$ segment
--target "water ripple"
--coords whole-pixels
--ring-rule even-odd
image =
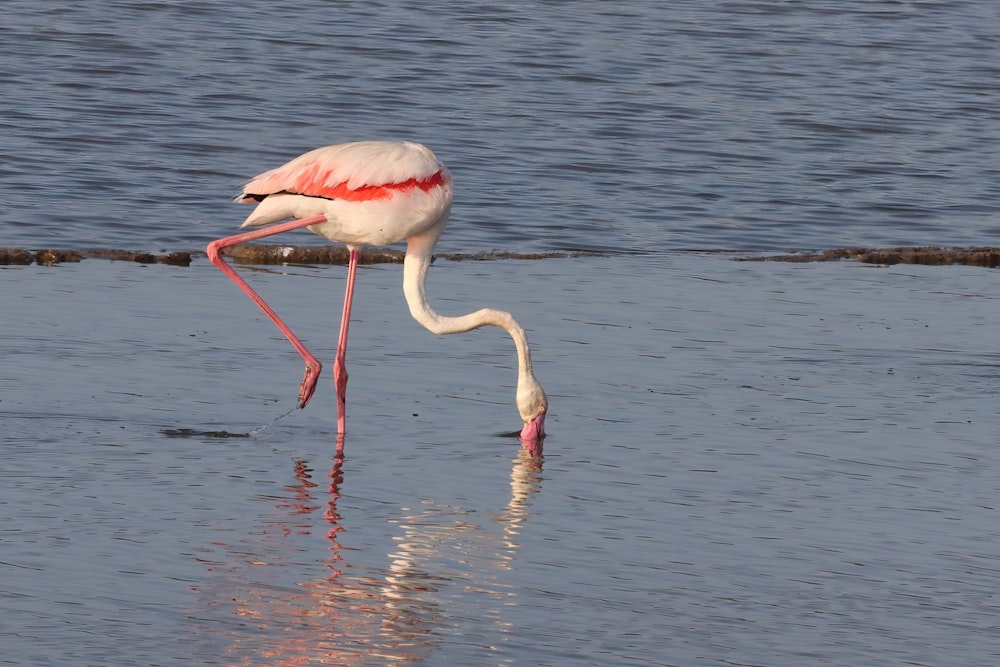
[[[100,3],[57,8],[13,0],[0,54],[14,65],[3,74],[6,141],[0,150],[6,244],[173,248],[201,244],[232,229],[242,216],[228,201],[241,181],[310,147],[365,137],[413,137],[432,145],[457,174],[458,196],[445,244],[453,250],[545,250],[570,248],[795,250],[857,245],[976,245],[995,235],[999,187],[994,150],[998,117],[995,35],[984,28],[996,14],[987,0],[915,7],[857,2],[788,5],[766,2],[695,6],[640,2],[621,10],[584,2],[569,14],[557,3],[474,10],[446,4],[378,7],[378,22],[359,7],[341,7],[331,23],[326,3],[299,3],[276,34],[267,7],[255,2],[224,9],[214,3],[117,2],[110,12]]]

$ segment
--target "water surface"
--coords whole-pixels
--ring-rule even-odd
[[[995,242],[1000,194],[1000,78],[997,64],[999,7],[993,0],[795,2],[511,2],[488,7],[437,2],[296,3],[294,11],[277,11],[266,2],[107,0],[69,5],[7,0],[0,79],[0,215],[5,245],[191,250],[232,230],[247,213],[229,202],[244,180],[316,146],[370,138],[410,138],[429,144],[456,176],[455,223],[442,242],[447,250],[606,248],[618,250],[719,249],[786,250],[864,245],[982,245]]]
[[[997,527],[997,272],[974,268],[732,262],[727,250],[776,252],[849,246],[995,245],[1000,191],[997,2],[513,2],[488,6],[428,2],[296,3],[106,0],[71,5],[7,0],[0,54],[0,246],[190,251],[233,231],[248,211],[229,202],[244,179],[316,146],[357,139],[409,137],[430,145],[455,173],[458,193],[442,252],[610,250],[610,256],[495,262],[435,262],[430,299],[446,315],[490,305],[512,310],[527,328],[552,408],[542,457],[525,454],[516,440],[511,343],[499,330],[433,337],[407,316],[397,266],[363,267],[352,326],[347,457],[336,461],[333,384],[326,378],[308,410],[293,410],[302,362],[267,319],[202,257],[186,268],[100,261],[0,269],[0,601],[0,661],[21,665],[388,665],[996,665],[999,660]],[[344,274],[339,267],[241,268],[324,361],[332,359]],[[320,242],[304,232],[281,242]]]
[[[398,266],[363,268],[352,330],[347,458],[334,461],[335,418],[331,382],[327,377],[310,406],[271,423],[294,405],[300,359],[255,307],[204,260],[188,268],[88,260],[75,266],[7,268],[0,306],[19,315],[0,332],[2,447],[2,641],[7,659],[22,664],[387,664],[678,665],[923,664],[992,665],[997,661],[996,394],[997,272],[978,268],[742,263],[717,255],[680,254],[659,258],[436,263],[431,273],[430,297],[442,312],[457,314],[486,303],[514,310],[529,329],[538,371],[554,405],[542,459],[525,456],[508,432],[517,427],[510,341],[495,329],[441,338],[426,333],[405,314]],[[331,359],[343,268],[252,271],[250,278],[324,359]],[[196,435],[219,430],[250,437]]]

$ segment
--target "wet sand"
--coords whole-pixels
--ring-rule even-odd
[[[449,664],[607,664],[771,664],[834,663],[996,664],[996,480],[999,473],[997,387],[1000,274],[975,267],[733,261],[729,255],[687,253],[671,255],[434,263],[427,292],[439,312],[455,315],[486,305],[512,310],[529,331],[538,375],[552,403],[543,458],[519,456],[512,347],[504,332],[493,329],[433,337],[408,318],[398,265],[367,265],[360,270],[350,348],[346,460],[332,459],[336,427],[332,383],[327,374],[307,410],[294,409],[302,361],[245,296],[203,258],[182,266],[90,261],[2,268],[0,306],[8,316],[0,334],[4,533],[2,576],[5,657],[21,664],[272,664],[279,659],[317,664],[382,664],[389,660]],[[343,268],[315,266],[245,266],[242,270],[324,361],[332,359],[344,280]]]
[[[151,264],[159,263],[180,266],[189,266],[193,257],[205,257],[204,251],[178,251],[158,254],[149,252],[115,249],[52,249],[30,250],[19,248],[0,248],[0,265],[28,265],[36,263],[40,265],[51,266],[62,263],[74,263],[91,258]],[[245,244],[223,249],[221,254],[240,264],[271,265],[347,265],[349,256],[347,249],[340,245],[303,246]],[[505,251],[485,251],[474,253],[439,253],[434,258],[452,261],[488,261],[518,259],[531,260],[602,255],[591,251],[520,253]],[[359,264],[402,263],[406,252],[389,248],[365,247],[359,251]]]
[[[736,257],[739,261],[775,261],[801,263],[847,260],[886,265],[902,264],[947,265],[956,264],[994,268],[1000,265],[1000,248],[992,247],[960,248],[932,247],[901,247],[897,248],[845,248],[777,255],[752,255]],[[201,251],[179,251],[161,254],[147,252],[112,249],[61,250],[57,249],[28,250],[21,248],[0,248],[0,265],[28,265],[34,263],[48,266],[91,258],[136,262],[145,264],[160,263],[182,266],[190,265],[192,257],[204,257]],[[349,252],[341,245],[299,246],[255,244],[245,244],[223,249],[221,253],[236,263],[262,265],[346,265]],[[535,260],[574,257],[599,257],[604,253],[583,250],[528,253],[497,251],[471,253],[439,253],[436,258],[454,261]],[[359,264],[402,263],[405,253],[397,249],[365,247],[359,253]]]
[[[828,261],[853,260],[865,263],[886,265],[905,264],[938,265],[963,265],[993,268],[1000,266],[1000,248],[994,247],[960,248],[930,247],[899,247],[897,248],[852,248],[832,249],[819,252],[756,256],[740,258],[744,261],[824,262]]]

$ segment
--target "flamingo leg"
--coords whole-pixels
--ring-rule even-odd
[[[237,274],[219,254],[222,249],[245,242],[251,241],[326,221],[326,215],[318,215],[271,226],[216,240],[209,244],[206,251],[210,260],[252,299],[277,326],[301,355],[306,365],[304,376],[298,394],[299,407],[304,408],[314,392],[321,369],[321,364],[277,314],[249,284]]]
[[[346,427],[346,388],[348,377],[346,369],[346,349],[358,260],[358,251],[350,248],[349,257],[349,267],[341,325],[334,365],[334,373],[338,410],[338,436],[344,436]]]

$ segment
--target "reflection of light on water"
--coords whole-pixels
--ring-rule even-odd
[[[504,563],[508,564],[519,545],[518,538],[521,533],[521,529],[527,520],[530,497],[540,490],[542,466],[541,451],[521,448],[514,462],[511,474],[511,499],[504,510],[497,518],[503,528],[507,552]]]
[[[474,603],[493,622],[505,630],[500,611],[516,604],[513,593],[497,580],[497,572],[512,569],[522,530],[529,516],[530,497],[541,489],[541,452],[522,449],[513,463],[510,480],[511,500],[494,518],[503,530],[500,535],[469,521],[469,511],[428,501],[389,522],[397,527],[396,544],[382,576],[363,576],[343,560],[343,528],[337,506],[343,481],[342,457],[335,457],[325,499],[306,461],[295,462],[295,483],[283,488],[286,494],[272,499],[281,516],[256,533],[235,544],[213,543],[225,550],[226,560],[213,563],[213,588],[198,587],[203,608],[220,612],[231,611],[230,621],[221,620],[206,626],[224,637],[235,664],[302,665],[353,665],[375,658],[394,663],[424,662],[442,640],[455,596],[487,596],[487,601]],[[280,579],[310,568],[315,561],[296,562],[297,555],[308,560],[307,550],[295,548],[292,539],[314,533],[313,520],[321,509],[330,556],[324,560],[328,575],[293,584],[284,584]]]
[[[387,555],[391,559],[381,594],[385,607],[385,614],[382,620],[381,633],[386,639],[417,641],[445,621],[446,615],[441,609],[435,594],[452,583],[450,577],[433,574],[424,568],[438,564],[442,553],[454,538],[453,532],[472,530],[472,526],[460,520],[452,520],[444,525],[438,523],[450,513],[431,507],[423,510],[389,522],[398,524],[404,534],[392,537],[397,543],[397,550]]]

